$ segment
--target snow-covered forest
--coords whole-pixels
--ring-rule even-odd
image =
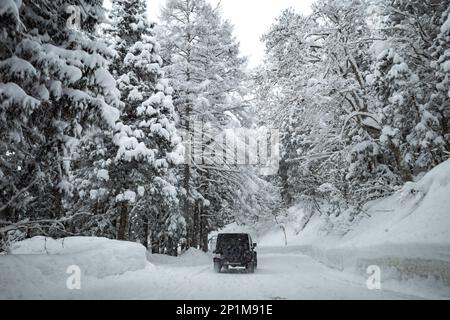
[[[328,214],[338,214],[345,210],[352,210],[354,216],[361,214],[361,207],[367,202],[393,193],[400,186],[420,177],[434,167],[449,158],[450,145],[449,54],[449,1],[319,1],[314,5],[313,14],[305,17],[288,10],[282,14],[264,38],[267,48],[267,62],[253,75],[260,121],[279,124],[283,135],[282,168],[279,173],[283,199],[288,204],[300,199],[311,207],[311,214],[315,213],[323,202],[329,203]]]
[[[406,197],[422,193],[417,183],[436,167],[446,177],[450,155],[450,0],[317,0],[306,15],[289,8],[283,11],[261,38],[265,46],[265,58],[255,67],[250,67],[231,24],[220,7],[205,0],[166,0],[157,23],[149,20],[146,0],[111,0],[111,8],[106,9],[102,0],[0,0],[0,252],[9,253],[16,242],[39,236],[57,239],[77,236],[106,238],[141,243],[150,253],[177,256],[193,248],[208,252],[210,245],[210,235],[228,226],[276,228],[283,230],[285,239],[292,228],[300,235],[316,217],[324,221],[320,230],[341,237],[355,229],[355,225],[373,215],[368,205],[401,192]],[[252,138],[239,139],[239,131],[257,132],[261,128],[276,129],[281,140],[275,146],[279,170],[274,174],[262,174],[250,161],[268,151],[251,147]],[[211,142],[207,138],[194,147],[191,136],[211,134],[197,123],[206,126],[222,138],[232,135],[237,145],[221,145],[234,161],[226,161],[213,152],[206,152]],[[240,151],[244,150],[244,165],[234,160]],[[194,149],[203,151],[198,162]],[[292,219],[293,208],[302,214]],[[444,195],[435,201],[446,201]]]
[[[178,246],[207,248],[208,233],[236,220],[247,222],[271,213],[278,204],[276,188],[256,175],[250,168],[224,167],[220,165],[198,166],[184,165],[185,154],[182,137],[190,123],[197,120],[211,123],[222,129],[255,125],[247,98],[245,60],[232,33],[232,26],[220,16],[220,11],[204,1],[169,1],[163,11],[161,24],[157,27],[147,19],[145,0],[117,0],[107,16],[102,8],[102,1],[1,1],[2,47],[1,58],[1,208],[1,242],[3,249],[11,242],[38,235],[57,237],[88,235],[140,242],[154,251],[176,256]]]

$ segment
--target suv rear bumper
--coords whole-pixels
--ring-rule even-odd
[[[224,258],[218,258],[217,257],[213,258],[213,260],[214,263],[219,263],[223,266],[228,266],[237,267],[241,266],[244,267],[248,264],[254,261],[252,260],[254,259],[245,259],[238,261],[229,261],[228,259]]]

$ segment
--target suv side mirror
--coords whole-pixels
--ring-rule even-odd
[[[253,243],[252,246],[252,248],[256,248],[257,247],[257,243]]]

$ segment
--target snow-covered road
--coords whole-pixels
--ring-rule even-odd
[[[213,272],[212,263],[204,256],[177,258],[150,255],[149,259],[154,265],[143,270],[128,273],[103,279],[84,279],[81,290],[70,292],[69,298],[96,299],[227,299],[410,299],[416,297],[384,290],[374,291],[367,289],[364,277],[345,273],[337,270],[331,269],[307,256],[293,252],[279,253],[277,248],[260,248],[258,269],[255,274],[247,274],[234,270],[229,273],[217,274]]]

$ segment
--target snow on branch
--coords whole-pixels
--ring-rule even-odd
[[[342,130],[340,136],[341,141],[342,139],[345,131],[348,125],[348,124],[353,118],[361,116],[366,117],[371,119],[376,123],[372,124],[366,123],[365,124],[376,129],[381,130],[381,126],[380,121],[376,115],[366,112],[361,112],[355,111],[357,112],[352,112],[346,119],[342,128]]]

